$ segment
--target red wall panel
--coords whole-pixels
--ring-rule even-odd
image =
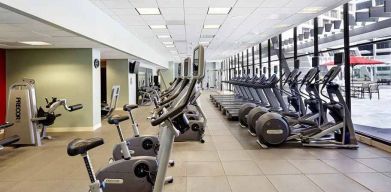
[[[5,122],[6,112],[6,88],[6,55],[5,50],[1,49],[0,50],[0,123],[1,123]]]

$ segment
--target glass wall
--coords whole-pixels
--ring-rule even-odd
[[[351,0],[348,4],[348,14],[347,18],[349,30],[350,63],[342,65],[340,74],[334,79],[334,83],[339,84],[340,88],[346,99],[351,99],[351,115],[357,132],[384,142],[391,143],[391,110],[391,56],[391,4],[387,5],[384,0],[365,1],[359,0]],[[278,38],[270,38],[272,46],[268,47],[268,40],[261,42],[261,55],[259,55],[259,45],[254,48],[255,74],[264,74],[268,77],[269,49],[270,51],[270,74],[279,74],[280,61],[283,72],[293,70],[296,56],[300,64],[301,77],[305,75],[311,67],[318,65],[320,72],[319,76],[320,80],[335,65],[334,60],[335,53],[344,53],[344,37],[345,33],[344,26],[344,10],[342,5],[317,16],[317,20],[311,19],[286,31],[281,34],[282,58],[278,57],[279,49]],[[249,75],[252,76],[252,49],[249,47]],[[247,49],[245,49],[243,59],[245,69],[247,69]],[[239,53],[240,65],[237,64],[238,69],[242,70],[242,52]],[[345,69],[349,69],[351,73],[345,77]],[[297,49],[294,48],[295,39],[297,39]],[[350,90],[346,90],[347,85],[351,86]],[[328,99],[323,96],[324,101]]]

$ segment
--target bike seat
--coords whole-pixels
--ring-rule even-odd
[[[138,105],[125,104],[123,107],[124,112],[125,111],[129,111],[128,112],[134,109],[138,108]]]
[[[74,156],[84,154],[91,149],[92,149],[99,146],[104,144],[104,142],[103,138],[97,138],[83,139],[77,138],[70,142],[67,147],[67,152],[69,156]]]
[[[119,124],[121,122],[129,119],[129,116],[124,116],[114,115],[110,117],[109,116],[108,123],[111,124]]]

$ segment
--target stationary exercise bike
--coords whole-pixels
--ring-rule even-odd
[[[51,101],[49,101],[46,97],[45,99],[47,104],[46,107],[47,111],[46,111],[41,107],[38,109],[36,117],[32,119],[32,121],[36,121],[41,129],[40,135],[41,139],[46,139],[50,140],[54,138],[52,137],[47,135],[47,127],[53,124],[56,119],[56,118],[61,116],[61,114],[57,113],[55,113],[55,111],[58,107],[63,106],[65,110],[70,112],[82,109],[84,105],[80,104],[69,106],[67,104],[67,100],[65,99],[58,99],[54,97],[53,96]]]
[[[108,118],[108,123],[116,126],[120,139],[121,143],[114,146],[113,153],[113,160],[116,161],[124,158],[123,150],[124,146],[122,145],[126,145],[128,149],[126,152],[126,154],[129,150],[132,156],[157,156],[159,148],[159,139],[157,136],[149,135],[140,135],[138,125],[135,121],[131,110],[138,108],[138,105],[133,105],[127,104],[123,106],[123,110],[128,112],[129,116],[123,116],[115,115]],[[133,130],[134,136],[126,139],[124,137],[119,123],[131,119],[131,126]],[[170,166],[174,166],[174,161],[170,160],[169,163]]]
[[[105,143],[102,138],[81,139],[76,139],[69,143],[67,149],[68,155],[72,156],[81,155],[83,158],[91,181],[90,188],[90,192],[163,192],[163,187],[167,180],[166,176],[167,167],[172,149],[174,138],[189,129],[188,122],[184,114],[184,110],[189,103],[191,95],[197,82],[197,77],[204,75],[204,60],[203,47],[199,46],[193,51],[198,61],[194,67],[199,75],[192,79],[188,89],[184,89],[173,104],[169,108],[163,107],[158,111],[159,116],[151,121],[152,126],[160,125],[162,130],[160,134],[160,147],[158,157],[145,156],[131,157],[127,157],[111,163],[95,174],[92,168],[91,162],[89,158],[88,151]],[[125,150],[127,150],[127,146],[123,145]]]

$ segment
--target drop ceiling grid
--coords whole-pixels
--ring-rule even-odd
[[[207,49],[207,59],[222,59],[226,56],[223,52],[229,55],[251,46],[272,36],[288,29],[285,27],[278,28],[273,26],[284,24],[288,27],[298,23],[296,21],[304,21],[313,18],[315,15],[307,14],[298,14],[302,9],[311,6],[320,6],[329,9],[329,7],[337,4],[346,2],[348,0],[242,0],[90,0],[94,3],[109,15],[115,19],[120,21],[129,31],[134,32],[131,28],[142,25],[147,27],[138,29],[137,35],[151,43],[159,50],[164,50],[169,54],[174,49],[166,48],[162,42],[167,40],[158,39],[156,35],[166,33],[170,34],[176,46],[178,53],[186,54],[190,54],[193,47],[197,45],[199,41],[209,40],[210,43]],[[161,15],[146,16],[137,14],[134,8],[152,8],[157,6],[161,11]],[[233,7],[229,15],[208,15],[207,11],[209,7]],[[168,24],[173,21],[183,21],[183,27],[176,27],[168,25],[168,29],[158,30],[151,30],[147,25],[156,24]],[[203,29],[203,24],[217,24],[221,25],[219,29],[215,30],[209,30]],[[202,34],[216,35],[211,39],[201,39]]]

